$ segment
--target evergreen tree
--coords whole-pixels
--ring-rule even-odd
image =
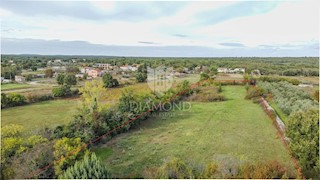
[[[81,161],[77,161],[74,165],[74,166],[68,168],[59,178],[66,179],[103,179],[110,178],[110,175],[106,168],[96,156],[94,153],[90,153],[92,154],[87,154],[85,155],[83,160]]]

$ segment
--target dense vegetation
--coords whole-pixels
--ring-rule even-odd
[[[247,98],[256,100],[254,102],[260,102],[260,97],[263,96],[269,100],[275,102],[280,109],[289,117],[287,124],[286,135],[290,138],[289,145],[295,157],[299,160],[299,164],[307,177],[317,177],[320,171],[319,150],[319,103],[311,97],[308,93],[286,81],[275,82],[259,81],[258,84],[259,91],[255,88],[249,88],[247,92]]]
[[[279,82],[275,82],[271,83],[267,82],[260,82],[259,81],[258,86],[263,93],[270,96],[271,95],[273,100],[276,102],[283,112],[289,115],[293,112],[296,112],[300,110],[305,111],[311,108],[317,108],[319,104],[310,97],[306,92],[301,89],[298,88],[287,82],[283,81]]]
[[[258,164],[247,163],[228,169],[224,167],[219,167],[219,163],[213,162],[203,165],[196,164],[192,163],[188,163],[178,158],[173,158],[166,162],[161,166],[157,168],[149,168],[144,171],[144,177],[151,179],[208,179],[221,178],[226,179],[235,178],[258,179],[273,179],[288,178],[288,173],[286,168],[277,161],[272,161],[264,163],[256,163]]]
[[[92,56],[53,56],[11,55],[2,55],[1,70],[1,76],[10,79],[10,74],[13,78],[15,74],[20,74],[22,69],[31,69],[31,67],[35,67],[42,68],[47,66],[49,60],[60,59],[62,60],[61,65],[72,66],[76,64],[72,62],[77,60],[77,64],[81,66],[92,66],[96,63],[109,63],[113,65],[138,64],[146,63],[146,66],[155,67],[162,65],[169,67],[172,67],[181,72],[186,68],[190,70],[196,70],[195,67],[200,66],[214,67],[213,69],[217,67],[235,68],[240,67],[246,68],[246,72],[250,73],[252,70],[259,69],[262,75],[273,75],[296,76],[319,76],[319,65],[317,57],[302,57],[296,58],[290,57],[268,58],[249,57],[235,58],[230,57],[228,58],[154,58],[132,57],[114,57]],[[215,74],[213,70],[211,75]],[[14,62],[15,66],[11,66]],[[209,72],[212,68],[208,68]]]

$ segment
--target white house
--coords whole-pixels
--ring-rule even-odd
[[[237,68],[233,69],[229,68],[219,68],[217,69],[218,73],[245,73],[245,68]]]
[[[15,76],[15,81],[18,82],[25,82],[25,77],[21,76]]]

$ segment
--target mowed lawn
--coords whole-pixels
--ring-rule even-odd
[[[28,105],[9,108],[7,109],[2,109],[1,114],[1,122],[2,126],[10,124],[17,124],[23,126],[27,132],[31,131],[35,131],[45,127],[53,128],[59,125],[64,124],[71,120],[71,118],[74,113],[79,102],[79,99],[64,99],[62,100],[57,100],[45,101]]]
[[[134,177],[141,177],[144,169],[148,167],[160,166],[164,161],[173,157],[179,157],[186,161],[203,164],[212,161],[216,161],[221,163],[246,162],[264,162],[270,160],[276,160],[283,164],[293,172],[294,167],[289,155],[277,134],[277,132],[271,121],[260,106],[244,99],[246,89],[242,86],[227,86],[222,89],[228,101],[205,103],[193,102],[192,107],[188,110],[177,110],[161,117],[151,119],[144,122],[139,128],[117,136],[108,142],[94,149],[97,154],[106,164],[114,176],[119,178]]]

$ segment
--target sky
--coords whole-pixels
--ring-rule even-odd
[[[16,1],[2,0],[0,6],[1,28],[1,54],[40,54],[49,55],[54,54],[77,55],[143,56],[180,56],[189,57],[260,56],[319,56],[319,47],[320,1],[194,1],[116,1],[45,1],[41,0],[33,1],[20,0]]]

